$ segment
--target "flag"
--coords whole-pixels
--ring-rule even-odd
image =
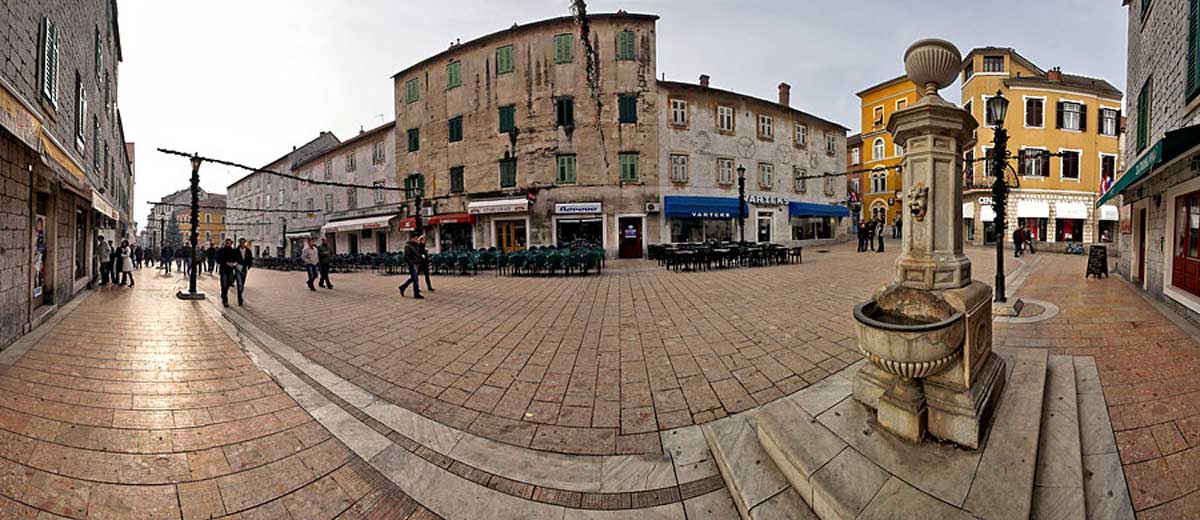
[[[1103,176],[1100,182],[1099,189],[1099,193],[1102,197],[1113,186],[1114,182],[1113,178],[1110,176]]]

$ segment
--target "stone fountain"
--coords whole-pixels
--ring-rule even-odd
[[[1003,360],[992,351],[992,287],[971,279],[971,263],[962,250],[962,149],[973,144],[974,118],[967,112],[941,98],[937,91],[952,84],[963,61],[957,47],[945,40],[929,39],[913,43],[903,57],[908,77],[925,91],[921,100],[893,115],[887,126],[895,142],[907,150],[901,169],[905,188],[902,247],[893,282],[877,289],[872,298],[854,308],[860,350],[869,360],[854,377],[853,396],[874,411],[881,427],[909,441],[920,442],[928,435],[978,450],[986,432],[987,424],[1005,382]]]

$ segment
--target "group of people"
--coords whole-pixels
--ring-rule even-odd
[[[858,226],[857,234],[858,242],[858,252],[867,252],[871,251],[880,252],[884,252],[885,248],[884,244],[885,226],[884,217],[880,215],[875,217],[861,221]],[[892,228],[892,238],[900,238],[901,232],[902,220],[898,214]]]
[[[111,283],[118,286],[134,286],[133,270],[141,268],[144,252],[141,246],[135,245],[131,246],[128,240],[122,240],[118,247],[114,247],[113,241],[97,234],[95,250],[98,267],[98,275],[100,287],[106,286]]]
[[[1013,231],[1012,238],[1014,246],[1014,253],[1015,257],[1020,257],[1024,252],[1025,247],[1032,254],[1036,254],[1034,247],[1034,237],[1030,229],[1026,225],[1021,224]]]
[[[400,293],[403,297],[408,287],[413,287],[413,299],[425,299],[421,294],[419,276],[423,272],[428,291],[433,292],[434,290],[431,285],[429,271],[430,259],[426,245],[426,237],[422,234],[413,234],[405,245],[403,252],[403,256],[409,272],[409,279],[399,286]]]
[[[244,291],[247,273],[253,265],[253,254],[245,239],[239,239],[237,247],[233,246],[233,239],[226,238],[221,248],[212,253],[211,257],[219,270],[222,303],[225,308],[229,306],[228,292],[231,287],[236,287],[237,302],[240,307],[244,304]],[[208,256],[201,257],[207,261]],[[209,250],[216,249],[210,246]]]
[[[313,282],[319,278],[319,286],[332,290],[334,286],[329,279],[329,272],[333,252],[325,238],[321,238],[319,247],[310,237],[302,250],[300,256],[308,274],[307,285],[311,291],[316,291]]]

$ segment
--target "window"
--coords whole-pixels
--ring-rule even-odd
[[[103,57],[101,43],[101,36],[100,31],[97,26],[94,33],[94,70],[97,83],[99,83],[102,77],[103,65]]]
[[[794,182],[793,187],[794,191],[798,193],[805,193],[807,190],[807,170],[801,168],[793,167]]]
[[[272,195],[269,194],[265,195],[265,204],[262,208],[270,208],[271,204],[271,196]]]
[[[1185,84],[1186,98],[1189,102],[1200,94],[1200,3],[1195,0],[1190,0],[1189,5],[1187,51],[1187,66],[1185,70],[1187,77]]]
[[[1025,126],[1031,128],[1040,128],[1044,127],[1044,99],[1038,98],[1027,98],[1025,101]]]
[[[964,153],[963,165],[964,171],[964,184],[971,184],[974,178],[975,166],[975,154],[974,150],[969,150]]]
[[[837,140],[833,134],[827,134],[826,137],[826,152],[830,154],[836,154],[837,150]]]
[[[84,147],[86,118],[87,112],[87,103],[86,92],[78,72],[76,72],[75,79],[75,132],[77,147],[82,149]]]
[[[376,181],[372,183],[374,190],[374,198],[376,204],[383,204],[385,201],[385,197],[384,182],[380,181]]]
[[[557,158],[557,175],[556,179],[558,183],[573,184],[576,182],[576,156],[572,154],[570,155],[559,155]]]
[[[907,99],[900,99],[896,101],[895,105],[896,111],[900,111],[906,108],[907,106]]]
[[[458,116],[448,120],[448,142],[459,142],[463,140],[462,116]]]
[[[759,188],[773,188],[774,175],[773,164],[769,163],[758,163],[759,181]]]
[[[1119,111],[1114,109],[1101,109],[1100,112],[1101,123],[1098,129],[1101,135],[1112,136],[1116,136],[1118,132],[1120,115]]]
[[[1072,151],[1060,150],[1062,155],[1061,160],[1061,177],[1065,180],[1079,180],[1080,174],[1079,170],[1080,166],[1080,152]]]
[[[982,151],[984,168],[983,175],[985,177],[989,177],[993,176],[993,169],[994,165],[992,160],[991,147],[987,146],[981,146]]]
[[[1101,180],[1100,184],[1101,188],[1101,195],[1105,192],[1112,186],[1115,176],[1115,168],[1116,156],[1112,155],[1101,155],[1100,159],[1101,172],[1100,170]]]
[[[570,127],[574,127],[574,117],[573,110],[574,106],[573,102],[573,98],[560,98],[556,100],[556,122],[557,126]]]
[[[673,154],[670,156],[671,166],[671,182],[684,183],[688,182],[688,155],[680,154]]]
[[[824,194],[827,196],[833,196],[835,193],[835,184],[834,177],[826,174],[824,178]]]
[[[625,61],[635,59],[635,33],[631,31],[622,31],[617,34],[617,61]]]
[[[857,165],[861,164],[861,153],[859,148],[855,148],[851,150],[851,165]]]
[[[717,158],[717,183],[724,185],[729,185],[734,183],[734,160],[730,158]]]
[[[515,106],[506,106],[498,108],[499,122],[499,133],[509,133],[515,129]]]
[[[1049,156],[1044,150],[1038,149],[1022,149],[1020,153],[1022,158],[1019,164],[1019,174],[1024,176],[1035,177],[1047,177],[1049,173]]]
[[[461,86],[461,62],[456,61],[448,64],[447,67],[447,90]]]
[[[555,52],[555,63],[569,63],[573,62],[573,35],[569,33],[565,33],[554,36]]]
[[[872,150],[872,160],[882,160],[885,156],[885,146],[883,138],[877,138],[873,141]]]
[[[759,115],[758,120],[758,135],[760,139],[769,140],[773,140],[773,118],[768,115]]]
[[[93,116],[93,168],[98,173],[100,172],[101,164],[100,126],[98,118],[99,117]]]
[[[41,32],[41,47],[40,51],[41,67],[41,93],[55,108],[58,104],[58,79],[59,57],[59,46],[57,25],[48,18],[43,18]]]
[[[672,125],[683,126],[687,126],[687,101],[682,99],[670,99],[671,115],[670,121]]]
[[[347,188],[347,205],[348,209],[357,209],[357,193],[355,188],[351,187],[352,188]]]
[[[985,56],[983,59],[983,72],[988,73],[1000,73],[1004,72],[1004,56]]]
[[[808,127],[803,124],[796,124],[794,130],[794,143],[798,146],[804,147],[807,143],[808,137]]]
[[[306,209],[309,213],[314,211],[314,199],[310,197],[306,199]]]
[[[1078,103],[1070,102],[1058,102],[1058,116],[1057,127],[1063,129],[1081,131],[1086,130],[1086,106]]]
[[[450,168],[450,193],[461,193],[465,191],[464,182],[464,166],[456,166]]]
[[[407,129],[407,146],[408,152],[414,152],[419,151],[420,143],[419,128]]]
[[[618,98],[619,123],[637,123],[637,95],[624,95]]]
[[[1151,77],[1147,79],[1141,88],[1137,101],[1137,116],[1136,137],[1137,141],[1136,146],[1138,152],[1140,152],[1148,146],[1151,118],[1150,109],[1152,100],[1151,97]]]
[[[332,180],[332,160],[326,160],[323,166],[324,180]]]
[[[384,164],[386,161],[386,147],[384,141],[374,143],[373,148],[372,160],[373,164]]]
[[[498,75],[512,72],[513,68],[513,47],[509,45],[501,47],[496,49],[496,74]]]
[[[205,224],[211,224],[211,214],[207,213],[205,213]]]
[[[406,94],[405,99],[406,103],[412,103],[419,100],[419,79],[415,78],[407,80],[406,84]]]
[[[424,178],[422,174],[418,173],[414,173],[405,177],[404,182],[405,198],[408,199],[424,196]]]
[[[878,106],[873,109],[873,126],[878,127],[883,126],[884,122],[884,107]]]
[[[277,203],[277,207],[278,207],[282,208],[284,203],[284,190],[279,188],[278,192]]]
[[[499,165],[500,173],[500,188],[511,188],[516,186],[516,177],[517,173],[516,164],[516,159],[505,159],[500,161]]]
[[[963,81],[964,83],[971,78],[974,74],[974,70],[973,61],[967,62],[963,70]]]
[[[1141,0],[1140,5],[1141,9],[1140,14],[1141,18],[1144,20],[1149,11],[1152,4],[1152,0]]]
[[[897,143],[893,143],[894,155],[896,157],[900,157],[904,155],[904,150],[902,146]]]
[[[1197,274],[1200,263],[1200,192],[1192,192],[1175,198],[1175,205],[1174,256],[1171,285],[1195,295],[1200,296],[1200,278]]]
[[[725,132],[734,132],[735,128],[734,112],[732,107],[724,106],[718,106],[717,111],[717,123],[718,131]]]
[[[345,155],[346,172],[352,172],[356,170],[356,153],[352,151]]]
[[[638,164],[640,155],[636,152],[623,152],[619,154],[620,174],[620,180],[623,182],[635,182],[639,180]]]
[[[872,171],[871,182],[872,193],[882,193],[887,192],[887,176],[886,171],[883,167],[878,167]]]

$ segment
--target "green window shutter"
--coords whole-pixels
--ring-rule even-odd
[[[500,161],[500,188],[510,188],[516,186],[516,159],[508,159]]]
[[[627,96],[620,96],[618,100],[619,116],[619,123],[637,123],[637,96],[633,95],[629,95]]]
[[[515,127],[515,106],[499,107],[499,133],[507,133],[513,131]]]
[[[620,181],[638,181],[638,163],[639,155],[636,153],[621,153],[619,162],[621,170],[620,173]]]
[[[1150,78],[1143,85],[1138,96],[1137,119],[1137,149],[1139,152],[1148,146],[1148,139],[1150,111]]]
[[[419,129],[417,128],[407,130],[408,150],[410,152],[415,152],[419,150]]]
[[[1200,0],[1189,0],[1189,11],[1187,61],[1186,99],[1190,102],[1200,93]]]
[[[635,33],[631,31],[620,31],[617,36],[617,60],[622,61],[635,59]]]
[[[405,99],[406,103],[412,103],[419,100],[419,81],[416,77],[406,82],[406,97]]]
[[[448,138],[449,142],[458,142],[462,140],[462,115],[448,120]]]
[[[573,62],[573,35],[569,33],[555,35],[555,63],[569,63]]]
[[[573,98],[561,98],[556,101],[556,126],[573,127],[574,125],[574,119],[573,110],[574,106],[573,102]]]
[[[576,182],[576,155],[563,155],[558,157],[557,162],[558,169],[557,182],[562,183],[570,183],[572,184]]]
[[[465,191],[463,175],[464,167],[460,166],[450,168],[450,189],[452,193],[460,193]]]
[[[447,65],[447,90],[452,89],[461,85],[461,62],[454,62]]]
[[[513,47],[511,45],[507,46],[501,47],[496,50],[496,71],[497,75],[511,72],[513,69]]]

